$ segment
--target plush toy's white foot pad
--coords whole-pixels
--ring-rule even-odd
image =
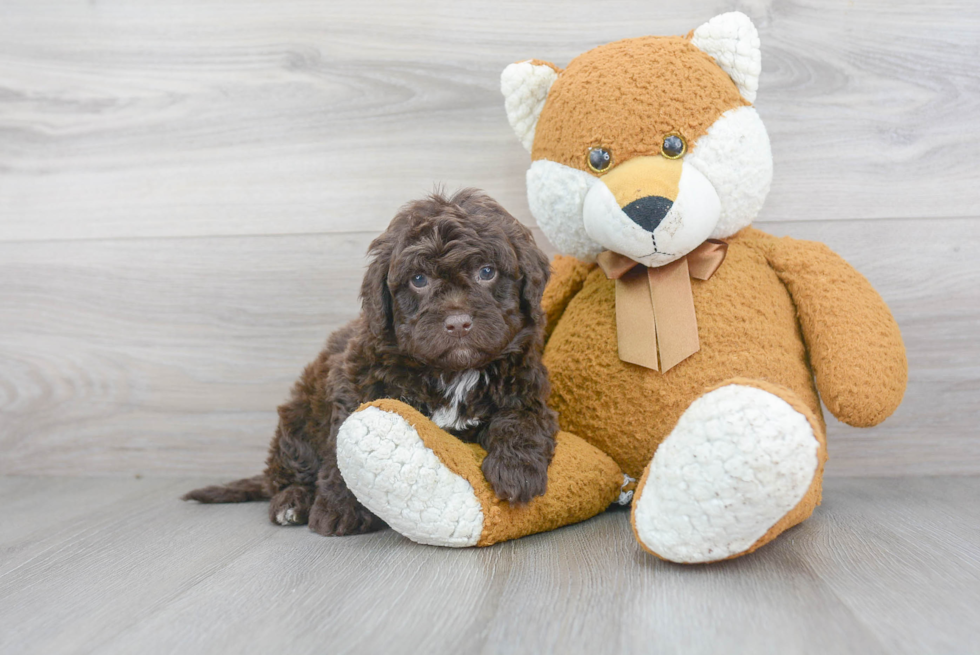
[[[681,417],[677,425],[656,452],[645,484],[633,506],[633,519],[638,538],[649,549],[666,560],[689,563],[721,560],[746,551],[803,499],[818,468],[818,442],[807,419],[778,396],[751,386],[729,385],[713,391],[696,400]]]
[[[446,467],[432,451],[426,447],[414,428],[400,415],[372,406],[351,415],[340,427],[337,437],[337,462],[345,482],[360,502],[399,533],[418,543],[456,547],[474,546],[482,534],[484,518],[481,506],[470,483]]]

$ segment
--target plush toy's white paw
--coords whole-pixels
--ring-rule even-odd
[[[729,385],[713,391],[696,400],[681,417],[676,427],[655,452],[645,484],[633,506],[633,521],[637,536],[644,546],[666,560],[688,563],[716,561],[745,552],[798,503],[808,490],[818,468],[818,442],[807,419],[778,396],[751,386]]]
[[[481,506],[470,483],[446,467],[432,451],[426,447],[414,428],[399,414],[369,407],[350,416],[339,429],[337,440],[337,461],[345,482],[360,502],[395,530],[415,542],[441,546],[462,547],[475,545],[481,536],[484,519]]]

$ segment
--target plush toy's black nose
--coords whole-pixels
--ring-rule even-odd
[[[654,232],[672,207],[673,201],[661,196],[648,196],[635,200],[622,209],[629,218],[645,230],[649,232]]]
[[[467,314],[455,314],[447,317],[444,324],[447,332],[455,336],[462,336],[469,332],[472,327],[472,317]]]

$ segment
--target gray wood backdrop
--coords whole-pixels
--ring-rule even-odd
[[[192,475],[226,477],[258,471],[275,421],[274,409],[329,331],[354,316],[365,248],[403,202],[429,191],[434,184],[482,187],[531,225],[523,184],[528,158],[508,127],[498,89],[499,72],[511,61],[537,56],[561,64],[599,43],[630,36],[684,33],[716,14],[738,7],[754,18],[762,36],[764,69],[757,106],[771,133],[776,169],[772,192],[757,226],[770,232],[826,241],[867,276],[891,305],[906,338],[912,375],[904,405],[884,425],[864,431],[830,424],[831,476],[980,472],[980,65],[980,4],[973,0],[922,3],[886,0],[546,2],[350,2],[1,0],[0,5],[0,473],[56,475]]]

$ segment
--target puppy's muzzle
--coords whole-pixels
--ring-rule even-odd
[[[472,327],[473,319],[469,314],[460,313],[447,316],[444,322],[444,328],[449,335],[457,337],[462,337],[469,333]]]

